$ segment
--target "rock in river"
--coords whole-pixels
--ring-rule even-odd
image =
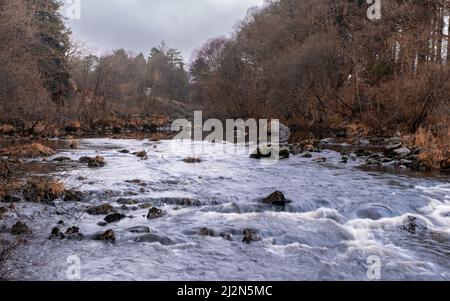
[[[87,213],[91,215],[106,215],[112,213],[114,209],[113,208],[111,205],[107,204],[103,204],[95,207],[92,207],[86,210]]]
[[[260,239],[257,234],[255,230],[251,229],[247,229],[243,230],[243,236],[244,234],[243,241],[244,243],[251,244],[251,242],[255,242],[260,240]]]
[[[158,208],[154,207],[150,209],[149,210],[147,217],[149,219],[155,219],[163,217],[165,214],[165,212]]]
[[[114,231],[110,229],[101,234],[96,235],[95,240],[101,241],[105,241],[114,243],[116,241],[116,237]]]
[[[104,221],[108,223],[112,223],[117,222],[125,218],[126,216],[124,214],[118,213],[114,213],[109,215],[104,218]]]
[[[285,206],[285,205],[290,203],[292,201],[287,200],[282,192],[278,191],[276,191],[267,197],[263,199],[263,203],[270,205],[281,206]]]
[[[31,234],[32,232],[30,228],[29,228],[27,224],[20,221],[19,221],[12,227],[11,232],[11,234],[16,235],[24,235]]]
[[[152,232],[150,228],[146,226],[138,226],[130,228],[127,230],[132,233],[142,234],[146,233],[150,233]]]

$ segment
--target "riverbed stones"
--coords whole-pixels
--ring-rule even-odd
[[[58,157],[52,160],[54,162],[68,162],[72,161],[72,159],[68,157]]]
[[[109,204],[103,204],[98,206],[92,207],[86,210],[87,213],[91,215],[107,215],[113,212],[114,211],[113,207]]]
[[[154,207],[150,208],[148,213],[147,215],[147,219],[157,219],[163,217],[165,214],[166,213],[162,210],[158,208]]]
[[[285,195],[280,191],[275,191],[275,192],[271,194],[267,197],[262,200],[263,203],[265,204],[277,206],[284,206],[290,203],[290,201],[286,199]]]
[[[95,236],[95,240],[100,241],[110,242],[112,243],[116,242],[116,237],[114,232],[111,228],[103,233],[99,234]]]
[[[127,217],[123,214],[119,213],[112,213],[104,218],[104,221],[108,223],[113,223],[118,222]]]
[[[27,235],[32,233],[31,229],[30,229],[26,223],[19,221],[17,221],[13,226],[11,229],[11,234],[18,236],[21,235]]]

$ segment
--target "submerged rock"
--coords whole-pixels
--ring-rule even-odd
[[[165,212],[158,208],[154,207],[150,209],[147,215],[147,219],[155,219],[163,217],[165,214]]]
[[[19,221],[15,223],[11,229],[11,234],[18,236],[19,235],[25,235],[33,233],[26,223]]]
[[[125,149],[124,150],[120,150],[119,153],[125,154],[129,154],[131,152],[129,150]]]
[[[285,206],[285,205],[290,203],[292,201],[287,200],[282,192],[278,191],[277,191],[268,196],[269,197],[264,198],[262,202],[269,205],[281,206]]]
[[[95,236],[95,240],[99,241],[103,241],[112,242],[112,243],[116,242],[116,237],[114,231],[111,229],[108,230],[101,234],[99,234]]]
[[[177,243],[174,241],[166,236],[161,236],[157,234],[151,233],[139,237],[135,239],[135,242],[140,243],[154,243],[156,242],[161,244],[162,245],[166,246],[170,245],[174,245]]]
[[[201,236],[205,236],[214,237],[215,235],[215,231],[213,229],[207,228],[206,227],[201,229],[198,232],[199,235]]]
[[[104,221],[108,223],[112,223],[117,222],[127,217],[123,214],[119,213],[112,213],[104,218]]]
[[[111,213],[114,211],[113,207],[109,204],[104,204],[94,207],[92,207],[86,210],[87,213],[91,215],[106,215]]]
[[[145,233],[150,233],[152,232],[150,228],[146,226],[135,226],[137,227],[128,228],[130,229],[126,230],[132,233],[142,234]]]

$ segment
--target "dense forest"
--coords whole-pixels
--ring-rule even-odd
[[[133,55],[122,49],[101,57],[82,51],[70,43],[70,34],[59,11],[59,2],[52,0],[19,0],[14,2],[2,0],[0,4],[0,66],[0,108],[0,121],[28,134],[55,124],[61,126],[74,123],[86,125],[111,123],[138,115],[147,116],[154,114],[179,115],[185,104],[218,118],[278,118],[292,128],[320,129],[348,127],[368,135],[400,132],[411,135],[413,142],[429,149],[436,165],[448,156],[450,110],[449,93],[449,0],[414,1],[384,1],[382,20],[370,20],[366,17],[367,5],[365,1],[336,0],[290,0],[268,1],[263,8],[254,11],[238,24],[231,38],[221,37],[211,40],[198,49],[188,69],[179,52],[164,43],[151,49],[148,54]],[[174,111],[172,100],[180,107]]]

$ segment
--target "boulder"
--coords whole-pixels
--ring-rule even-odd
[[[268,196],[269,197],[264,198],[262,202],[265,204],[279,206],[285,206],[285,205],[290,203],[292,201],[287,200],[282,192],[278,191],[277,191]]]
[[[29,228],[27,224],[20,221],[16,222],[11,229],[11,234],[18,236],[19,235],[27,235],[32,233],[31,229]]]
[[[111,228],[103,233],[99,234],[95,236],[95,240],[100,241],[112,242],[112,243],[116,242],[116,237],[114,232]]]
[[[117,222],[127,217],[123,214],[119,213],[112,213],[104,218],[104,221],[108,223],[112,223]]]
[[[94,207],[92,207],[86,210],[87,213],[91,215],[106,215],[112,213],[114,210],[112,206],[108,204],[105,204]]]
[[[155,219],[163,217],[165,214],[165,212],[158,208],[154,207],[150,209],[147,215],[147,219]]]

